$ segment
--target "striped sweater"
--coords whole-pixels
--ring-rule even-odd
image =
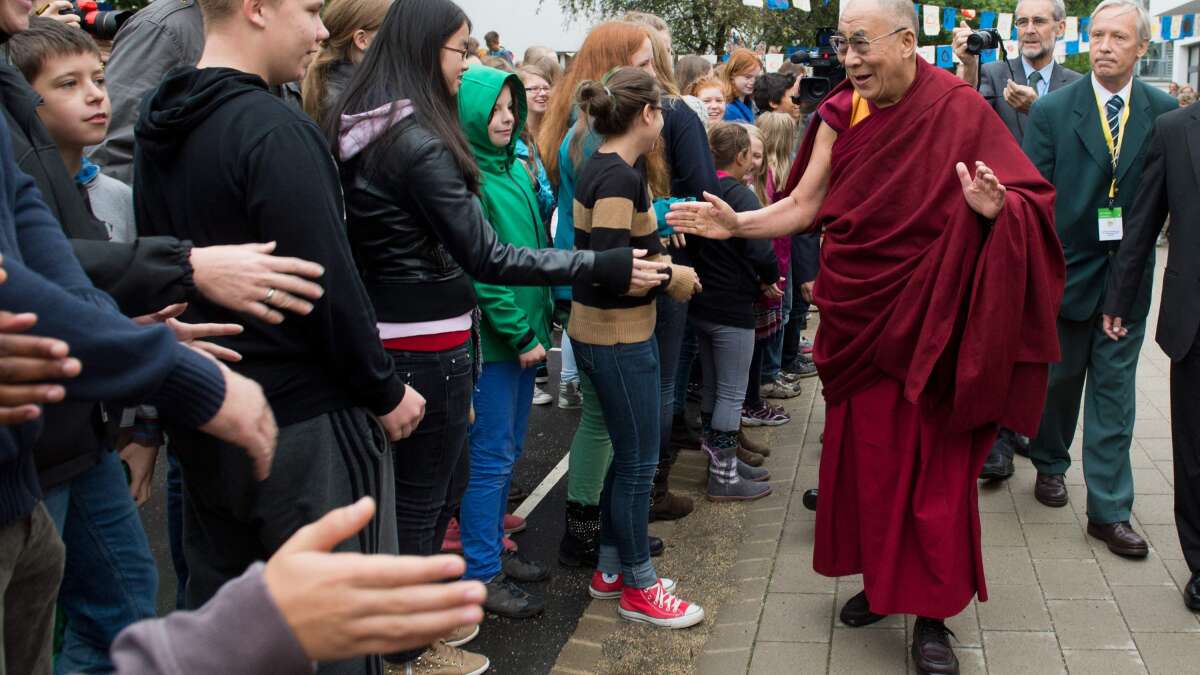
[[[671,262],[659,238],[643,161],[631,167],[617,154],[597,151],[583,166],[576,183],[573,208],[576,249],[600,251],[616,248],[630,247],[647,250],[646,260]],[[685,301],[690,298],[697,277],[691,267],[670,265],[668,279],[658,288],[619,295],[597,285],[577,283],[572,288],[573,298],[568,334],[574,340],[597,345],[631,344],[648,340],[654,332],[656,320],[656,295],[664,289],[675,300]]]

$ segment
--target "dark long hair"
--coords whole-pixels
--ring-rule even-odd
[[[441,140],[454,158],[471,190],[476,192],[478,185],[478,168],[459,121],[457,102],[445,85],[441,67],[442,48],[448,39],[465,24],[470,28],[469,18],[459,6],[449,0],[394,0],[376,36],[327,119],[326,128],[335,156],[339,156],[337,138],[341,115],[370,111],[400,99],[407,99],[412,102],[418,122]]]

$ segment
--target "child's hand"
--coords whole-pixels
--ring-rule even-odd
[[[539,342],[535,347],[519,355],[519,365],[523,369],[534,367],[546,360],[547,354],[545,349]]]

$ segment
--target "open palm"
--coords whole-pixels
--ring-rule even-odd
[[[1004,204],[1006,189],[999,181],[993,171],[982,162],[976,161],[975,166],[975,175],[972,179],[970,172],[964,163],[960,162],[956,164],[956,171],[960,180],[964,196],[969,206],[976,212],[988,220],[994,220],[998,215]]]
[[[727,203],[715,195],[705,192],[703,196],[708,202],[674,202],[666,216],[667,223],[678,233],[698,236],[710,239],[727,239],[736,235],[737,225],[737,215]]]

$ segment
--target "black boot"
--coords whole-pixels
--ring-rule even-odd
[[[661,460],[658,465],[652,486],[649,518],[650,522],[662,520],[677,520],[690,514],[695,507],[691,498],[669,492],[669,481],[671,465],[670,460]]]
[[[598,544],[600,529],[600,509],[598,505],[586,505],[575,502],[567,501],[565,514],[566,525],[559,551],[559,563],[565,566],[594,568],[598,563]]]

